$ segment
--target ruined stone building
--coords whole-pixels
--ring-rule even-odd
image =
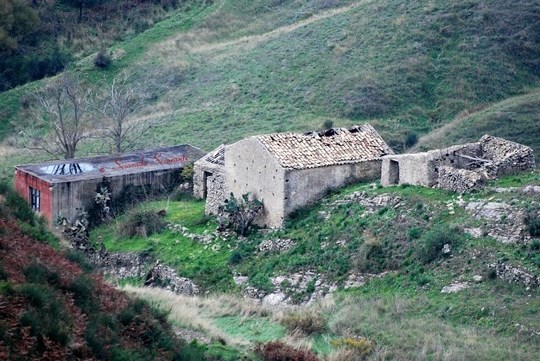
[[[381,184],[385,186],[396,184],[403,184],[420,185],[428,187],[437,187],[458,192],[462,192],[483,187],[488,179],[492,179],[502,176],[535,169],[535,162],[532,149],[524,145],[493,136],[485,135],[477,142],[454,146],[443,149],[439,149],[421,153],[390,155],[383,157],[381,176]]]
[[[281,227],[286,217],[296,210],[322,198],[327,191],[358,181],[380,178],[381,157],[393,153],[385,142],[371,125],[366,124],[348,129],[340,128],[330,129],[321,133],[313,132],[304,134],[294,133],[282,133],[254,136],[226,146],[221,146],[195,163],[194,186],[194,195],[200,198],[206,198],[206,212],[214,215],[219,207],[232,192],[236,197],[249,193],[264,203],[264,211],[256,221],[260,225],[270,227]]]
[[[79,209],[87,209],[93,205],[98,185],[105,180],[110,184],[112,196],[118,196],[127,185],[167,191],[172,189],[180,180],[180,173],[184,166],[197,160],[204,154],[200,149],[187,145],[180,145],[171,147],[116,155],[52,161],[34,164],[16,166],[15,183],[15,190],[31,204],[32,209],[44,216],[51,224],[59,216],[70,219],[77,215]]]

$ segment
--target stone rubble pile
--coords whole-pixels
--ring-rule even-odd
[[[447,166],[442,166],[439,168],[438,179],[438,184],[440,188],[460,193],[462,193],[476,189],[481,189],[486,185],[487,179],[483,174],[478,172],[464,169],[459,169]]]
[[[290,239],[277,239],[273,240],[269,239],[271,240],[266,240],[262,241],[259,245],[259,251],[264,252],[273,252],[271,251],[283,252],[288,250],[295,245],[294,241]]]
[[[481,234],[486,234],[504,243],[508,243],[512,244],[529,242],[531,238],[524,223],[525,219],[525,211],[503,202],[479,201],[472,201],[465,206],[465,210],[473,216],[486,222],[485,229]],[[475,234],[480,232],[474,229]]]
[[[386,193],[374,196],[365,191],[359,191],[351,194],[347,196],[343,199],[335,200],[331,205],[335,207],[340,205],[354,203],[359,203],[367,208],[367,213],[375,213],[378,209],[386,207],[391,207],[398,208],[401,202],[401,197],[395,195],[391,195]]]
[[[529,147],[507,140],[487,135],[484,135],[479,141],[482,151],[483,157],[491,161],[485,164],[483,168],[491,178],[495,178],[510,174],[527,171],[534,170],[535,166],[535,162],[533,154],[533,150]]]
[[[531,272],[508,264],[503,262],[497,262],[490,265],[490,266],[495,272],[497,277],[502,279],[510,283],[518,283],[523,285],[527,287],[538,287],[540,284],[540,276],[532,274]]]
[[[156,287],[163,288],[178,294],[189,296],[191,296],[199,293],[199,288],[189,279],[183,277],[179,277],[174,269],[172,268],[158,263],[149,270],[145,278],[144,285],[150,287]]]

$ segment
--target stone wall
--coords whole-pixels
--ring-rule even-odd
[[[287,170],[285,174],[285,190],[284,194],[285,200],[284,216],[286,217],[296,210],[306,206],[320,199],[330,190],[342,187],[346,185],[362,181],[379,179],[381,172],[381,160],[374,160],[355,163],[330,166],[298,170]]]
[[[490,176],[494,178],[506,175],[515,174],[520,172],[534,170],[535,168],[535,161],[532,148],[507,140],[487,135],[484,135],[479,142],[481,146],[483,157],[492,161],[484,166]]]
[[[454,146],[422,153],[395,155],[390,155],[383,157],[381,175],[381,185],[386,186],[396,184],[408,184],[442,188],[458,192],[463,192],[473,189],[481,188],[486,185],[485,179],[497,178],[504,175],[513,174],[534,169],[535,163],[532,149],[526,146],[499,138],[485,135],[478,142]]]
[[[226,187],[228,195],[232,192],[237,198],[246,193],[250,193],[254,197],[263,202],[264,207],[260,215],[256,218],[255,223],[259,225],[274,228],[281,227],[284,219],[284,204],[286,195],[284,194],[285,171],[278,162],[256,138],[249,138],[233,144],[228,147],[225,160],[226,178]]]
[[[447,166],[441,166],[438,171],[438,187],[448,190],[461,193],[475,189],[480,189],[486,185],[487,178],[480,173],[464,169],[459,169]]]

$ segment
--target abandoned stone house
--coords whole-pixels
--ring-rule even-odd
[[[492,179],[502,176],[535,169],[535,161],[532,148],[494,136],[484,135],[479,141],[421,153],[390,155],[385,156],[382,161],[381,184],[385,186],[396,184],[403,184],[420,185],[428,187],[437,187],[458,192],[462,192],[483,187],[488,179]]]
[[[254,136],[226,146],[222,145],[196,162],[194,169],[194,196],[206,199],[206,213],[215,214],[231,192],[238,197],[245,193],[249,193],[264,203],[263,213],[255,220],[258,225],[275,228],[282,226],[286,217],[296,210],[321,198],[328,190],[338,188],[350,183],[379,178],[381,169],[381,156],[394,153],[371,125],[365,124],[348,129],[337,128],[318,133],[312,132],[303,134],[295,133],[282,133]]]
[[[110,192],[113,197],[118,196],[125,186],[143,187],[148,190],[155,189],[171,190],[180,181],[180,173],[184,166],[194,162],[204,154],[200,149],[187,145],[176,146],[109,156],[103,156],[45,162],[37,164],[21,165],[15,167],[15,190],[31,204],[32,209],[39,213],[52,224],[59,216],[71,219],[76,216],[80,209],[87,209],[93,205],[97,189],[104,179],[110,184]]]

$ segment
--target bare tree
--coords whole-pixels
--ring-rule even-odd
[[[31,111],[32,124],[20,133],[26,140],[26,148],[42,150],[58,158],[73,159],[80,143],[87,136],[91,120],[91,90],[83,86],[79,78],[69,75],[63,75],[44,90],[35,94],[35,101]]]
[[[98,97],[96,107],[98,112],[102,117],[100,127],[100,136],[108,142],[117,153],[121,153],[133,148],[137,143],[152,127],[156,125],[156,121],[134,116],[142,109],[144,99],[142,95],[142,87],[138,84],[131,81],[130,76],[126,73],[121,73],[114,78],[111,86],[104,86],[102,91]]]

